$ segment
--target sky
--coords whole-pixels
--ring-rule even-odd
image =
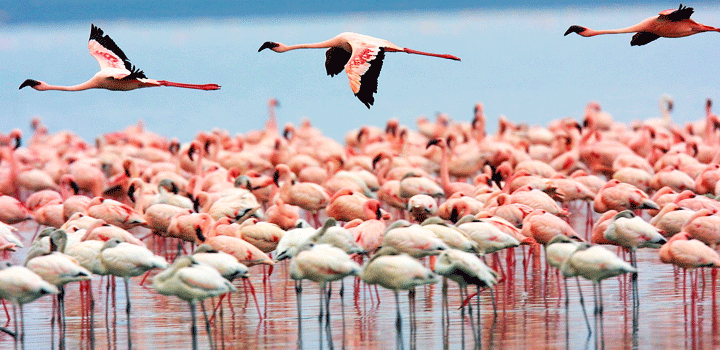
[[[545,125],[551,120],[566,117],[581,118],[587,102],[597,101],[620,122],[658,117],[658,98],[667,93],[675,98],[675,118],[679,123],[703,117],[705,98],[720,100],[720,67],[713,57],[720,57],[719,33],[707,33],[679,39],[661,39],[643,47],[630,47],[630,34],[589,38],[562,35],[570,24],[582,24],[598,29],[628,26],[667,8],[678,7],[675,3],[620,5],[542,2],[539,9],[518,1],[514,7],[482,3],[454,2],[452,8],[434,9],[434,2],[420,3],[425,9],[389,11],[407,5],[382,2],[382,11],[374,12],[334,10],[331,2],[307,2],[299,14],[285,15],[286,7],[237,2],[221,15],[209,15],[193,1],[137,2],[117,11],[99,2],[83,2],[87,11],[76,10],[78,1],[42,1],[55,6],[38,10],[40,1],[0,1],[6,20],[0,27],[0,120],[0,133],[18,126],[27,132],[30,118],[39,115],[52,131],[71,130],[91,141],[101,133],[119,130],[141,119],[150,130],[186,141],[202,129],[223,128],[233,134],[261,128],[267,116],[266,100],[276,98],[281,102],[277,112],[280,124],[295,123],[306,117],[331,137],[341,141],[346,131],[368,124],[381,126],[392,116],[413,127],[417,116],[432,118],[439,112],[448,113],[454,120],[469,121],[476,102],[484,102],[490,132],[494,131],[500,114],[516,122]],[[369,110],[353,96],[344,74],[331,78],[325,75],[323,50],[300,50],[281,54],[256,50],[266,39],[290,44],[323,41],[346,30],[383,38],[409,48],[460,56],[461,62],[396,53],[385,58],[374,106]],[[87,80],[98,70],[97,62],[88,55],[87,45],[90,23],[100,26],[150,78],[192,83],[219,83],[223,89],[210,92],[168,88],[153,88],[122,92],[102,90],[72,92],[17,90],[23,80],[31,78],[68,86]],[[717,26],[720,21],[720,5],[691,4],[696,8],[695,20]],[[164,10],[176,17],[163,17]],[[260,11],[276,11],[266,15]]]
[[[313,0],[305,1],[282,0],[278,1],[250,1],[246,0],[230,1],[182,0],[128,0],[118,1],[96,0],[0,0],[0,22],[9,24],[28,23],[39,23],[90,20],[144,19],[176,19],[279,16],[320,15],[342,14],[356,12],[396,12],[419,11],[449,11],[475,9],[498,9],[521,8],[533,9],[544,8],[559,8],[571,6],[610,6],[614,4],[651,3],[647,1],[595,1],[551,0],[534,1],[524,0],[495,0],[485,1],[453,0],[388,1],[382,0],[342,1]]]

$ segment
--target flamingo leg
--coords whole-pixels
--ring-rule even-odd
[[[576,277],[577,287],[578,285],[579,298],[581,306],[588,330],[589,334],[592,334],[592,330],[590,325],[589,324],[589,319],[588,319],[584,304],[584,300],[580,285],[579,278],[580,277]],[[568,294],[566,290],[566,297],[567,298],[569,298]],[[567,289],[567,283],[566,285],[566,289]]]
[[[126,300],[126,307],[127,327],[128,349],[132,349],[131,327],[131,317],[130,319],[131,304],[129,292],[129,284],[127,276],[126,278],[125,276],[124,280]]]
[[[5,313],[9,324],[10,319],[11,320],[7,306],[4,299],[1,300],[3,307]]]
[[[198,346],[197,345],[197,332],[195,310],[195,306],[193,302],[189,300],[188,304],[189,303],[191,314],[192,323],[191,326],[192,344],[192,348],[193,350],[197,350]]]
[[[210,349],[214,349],[212,335],[210,327],[210,322],[207,315],[205,307],[203,302],[200,302],[201,308],[202,309],[205,322],[206,333],[207,333],[209,341]]]

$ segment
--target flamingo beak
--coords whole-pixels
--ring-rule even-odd
[[[566,36],[571,33],[575,33],[579,34],[587,30],[587,28],[576,25],[571,25],[564,34],[564,36]]]
[[[426,147],[427,148],[431,147],[430,146],[439,144],[440,140],[441,139],[434,139],[430,141],[429,141]]]
[[[258,53],[259,52],[267,48],[272,50],[273,49],[279,46],[279,44],[275,42],[272,42],[268,41],[264,43],[263,43],[261,47],[258,49]]]
[[[37,81],[32,79],[27,79],[20,85],[19,89],[21,89],[27,86],[34,87],[40,84],[41,83]]]

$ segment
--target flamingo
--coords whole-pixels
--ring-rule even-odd
[[[25,265],[27,268],[58,288],[59,292],[58,297],[58,320],[61,330],[63,334],[65,329],[64,294],[64,285],[72,282],[89,280],[91,277],[91,272],[81,266],[76,259],[63,253],[65,249],[67,237],[66,233],[61,230],[54,230],[49,238],[49,243],[50,250],[39,256],[26,260]]]
[[[598,245],[591,245],[587,243],[580,243],[574,252],[565,260],[561,266],[561,270],[565,278],[576,276],[581,276],[591,281],[598,286],[599,292],[599,299],[596,298],[595,314],[603,314],[602,297],[602,289],[601,284],[602,280],[620,275],[626,273],[637,273],[637,269],[618,257],[616,254]]]
[[[433,270],[436,274],[441,275],[456,282],[461,290],[461,296],[463,289],[467,299],[471,298],[467,289],[467,285],[475,285],[477,289],[475,294],[477,297],[477,314],[478,328],[480,333],[480,298],[479,296],[480,288],[488,288],[492,289],[497,282],[499,277],[498,273],[489,267],[479,258],[474,254],[465,252],[455,249],[448,249],[440,254]],[[444,303],[447,303],[447,285],[444,278],[443,291]],[[464,305],[463,303],[461,314],[464,320]],[[476,342],[478,345],[481,338],[479,333]],[[470,308],[470,314],[472,317],[472,312]]]
[[[377,80],[380,73],[385,52],[403,52],[411,54],[417,54],[461,61],[460,58],[451,55],[430,53],[400,47],[385,40],[355,33],[344,32],[329,40],[317,43],[292,45],[289,46],[281,43],[268,41],[262,44],[258,51],[259,52],[266,48],[279,53],[297,49],[312,48],[327,48],[325,65],[327,74],[331,77],[340,73],[344,67],[349,79],[351,89],[355,95],[368,109],[375,103],[373,94],[377,92]]]
[[[414,287],[423,285],[435,283],[439,281],[438,277],[431,270],[424,267],[420,261],[412,257],[407,254],[398,252],[395,248],[389,247],[382,247],[364,267],[360,277],[366,283],[371,285],[378,284],[384,288],[394,290],[397,308],[396,327],[399,333],[401,329],[401,317],[398,290],[410,290],[411,306],[410,305],[411,314],[414,307]]]
[[[195,302],[201,301],[207,298],[222,295],[230,292],[235,291],[235,287],[216,270],[210,266],[196,261],[193,257],[187,256],[182,256],[176,260],[174,264],[153,278],[153,286],[158,293],[165,295],[174,295],[188,302],[191,311],[192,319],[192,324],[191,328],[193,349],[197,349],[197,332],[195,316]],[[206,317],[206,327],[212,349],[212,340],[208,322]],[[201,304],[204,313],[204,304]]]
[[[24,333],[23,305],[31,302],[45,295],[54,294],[59,294],[58,289],[52,284],[44,280],[38,275],[26,267],[18,266],[11,266],[6,262],[0,267],[0,298],[8,300],[15,306],[20,307],[21,332],[18,333],[16,320],[15,325],[15,333],[19,338],[24,350]]]
[[[125,242],[112,238],[104,244],[99,255],[99,259],[105,267],[108,273],[114,276],[122,277],[124,281],[126,301],[128,348],[131,348],[130,323],[131,298],[129,294],[129,286],[128,282],[129,278],[139,276],[153,269],[158,268],[166,269],[168,265],[164,258],[155,255],[145,247]]]
[[[19,89],[29,86],[38,91],[54,90],[67,91],[80,91],[95,88],[99,88],[117,91],[127,91],[139,88],[158,86],[169,86],[205,90],[217,90],[221,87],[216,84],[206,84],[202,85],[178,83],[161,80],[148,79],[142,70],[137,69],[130,61],[124,53],[108,35],[104,35],[103,30],[92,24],[88,45],[90,53],[98,62],[101,69],[89,80],[81,84],[70,86],[61,86],[51,85],[45,82],[31,79],[27,79],[20,85]]]
[[[326,292],[326,283],[342,279],[347,276],[352,275],[356,276],[360,274],[361,268],[356,262],[352,261],[350,256],[346,252],[341,249],[328,244],[315,244],[308,242],[299,248],[299,252],[291,259],[289,270],[290,276],[293,280],[298,281],[295,286],[298,297],[298,320],[301,317],[300,294],[302,290],[301,283],[302,279],[307,279],[320,283],[320,313],[319,318],[322,322],[323,314],[323,299]],[[327,292],[327,298],[325,302],[326,321],[329,321],[329,304],[330,292]]]
[[[616,34],[637,32],[633,36],[631,42],[631,46],[639,46],[647,44],[661,37],[673,38],[684,37],[699,33],[710,31],[715,31],[720,32],[720,28],[716,28],[698,23],[690,19],[695,9],[680,4],[677,10],[670,9],[662,11],[656,16],[648,18],[635,25],[621,29],[603,30],[593,30],[589,28],[576,25],[569,27],[565,34],[576,33],[582,36],[587,37],[604,34]]]

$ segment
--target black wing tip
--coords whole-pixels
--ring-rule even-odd
[[[344,49],[337,47],[330,47],[326,52],[326,57],[325,66],[327,75],[334,77],[342,72],[346,64],[351,58],[351,53],[344,50]]]
[[[569,27],[564,34],[564,36],[566,36],[571,33],[576,33],[578,34],[587,30],[587,28],[577,25],[573,25]]]
[[[369,110],[374,103],[374,98],[373,94],[377,92],[378,79],[382,66],[385,54],[385,50],[381,47],[374,59],[367,62],[371,65],[370,66],[360,79],[360,88],[355,95]]]
[[[691,7],[683,6],[681,3],[678,8],[678,9],[666,15],[660,15],[659,18],[669,21],[674,22],[690,19],[695,10]]]
[[[638,32],[633,35],[633,36],[631,40],[631,46],[640,46],[645,45],[651,42],[660,38],[660,36],[656,34],[648,32]]]
[[[91,23],[91,31],[89,40],[94,40],[100,45],[116,54],[123,62],[126,69],[131,70],[133,69],[133,67],[130,62],[130,61],[124,53],[114,41],[107,35],[105,35],[103,30]]]
[[[272,49],[278,47],[279,45],[277,42],[265,41],[258,50],[258,52],[259,52],[265,49]]]
[[[27,86],[34,87],[40,84],[41,83],[36,80],[31,79],[27,79],[20,85],[19,89],[21,89]]]
[[[131,73],[123,78],[122,79],[122,80],[143,79],[147,78],[144,72],[136,67],[133,64],[129,70]]]

